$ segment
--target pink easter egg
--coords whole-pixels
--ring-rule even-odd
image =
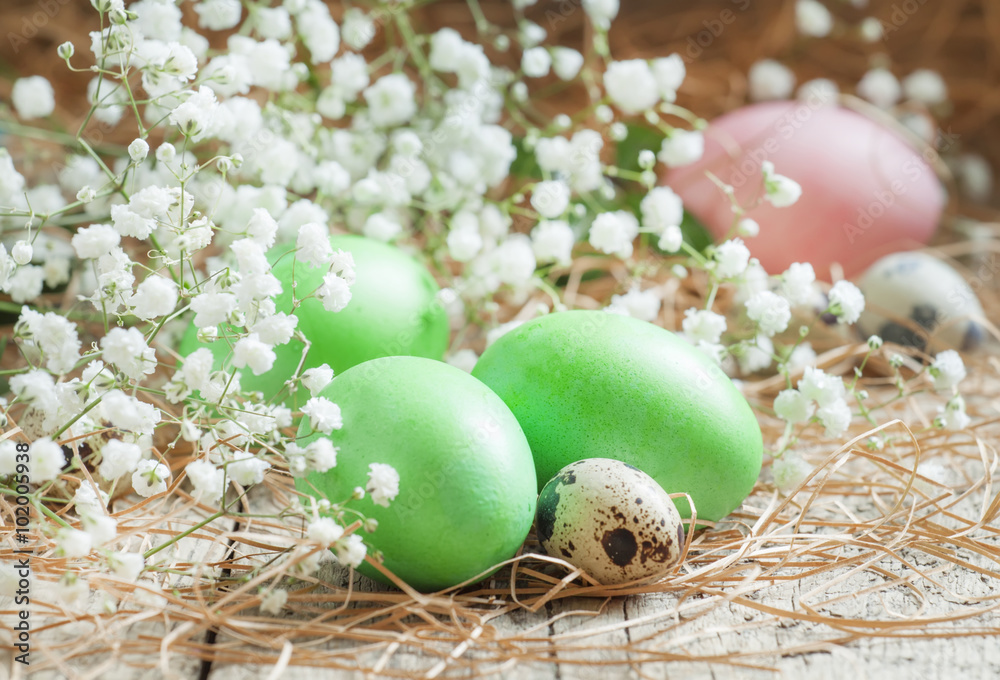
[[[777,173],[795,179],[804,191],[793,206],[778,208],[762,200],[746,213],[760,224],[760,235],[746,239],[747,245],[769,273],[779,274],[794,262],[811,262],[819,278],[830,280],[830,266],[838,262],[850,278],[887,253],[917,248],[928,241],[938,225],[946,196],[933,170],[917,151],[892,130],[856,112],[811,100],[771,102],[746,106],[719,117],[705,130],[705,153],[698,162],[668,171],[664,180],[683,200],[685,206],[719,240],[732,231],[733,213],[724,193],[705,175],[707,170],[734,187],[741,205],[751,205],[763,194],[761,162],[771,160]]]

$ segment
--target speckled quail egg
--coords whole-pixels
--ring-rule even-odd
[[[961,275],[944,262],[924,252],[901,252],[883,257],[868,269],[858,284],[866,298],[866,307],[856,326],[865,335],[877,334],[886,341],[927,351],[934,351],[949,347],[972,350],[986,337],[983,328],[972,319],[984,317],[984,311],[974,291]]]
[[[614,459],[592,458],[574,462],[564,467],[544,486],[537,500],[536,533],[547,555],[561,558],[580,568],[603,585],[620,584],[661,574],[680,559],[684,541],[684,531],[680,515],[666,491],[651,477],[637,468]]]

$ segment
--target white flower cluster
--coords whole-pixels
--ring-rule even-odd
[[[827,313],[850,325],[864,309],[864,296],[848,281],[830,287],[826,304],[808,263],[769,277],[744,241],[768,227],[749,218],[724,186],[734,214],[732,237],[702,252],[690,245],[682,198],[657,180],[661,170],[694,164],[705,154],[704,122],[675,103],[687,73],[681,56],[616,60],[609,52],[606,32],[619,11],[619,0],[583,0],[592,24],[592,61],[571,47],[547,45],[545,28],[519,17],[514,58],[510,35],[487,29],[488,44],[479,44],[446,27],[420,35],[405,5],[349,7],[338,24],[323,0],[242,3],[237,0],[136,1],[92,0],[105,28],[90,34],[90,46],[60,45],[59,56],[88,76],[89,121],[138,130],[133,141],[119,150],[94,149],[81,129],[53,183],[31,183],[8,151],[0,148],[0,288],[21,311],[13,336],[28,366],[9,378],[12,399],[2,405],[32,438],[33,482],[68,477],[63,438],[73,438],[100,482],[147,497],[176,491],[205,506],[223,506],[278,466],[297,478],[334,469],[341,452],[326,435],[346,427],[340,405],[322,395],[334,372],[325,364],[288,377],[284,389],[309,391],[297,410],[240,384],[273,370],[285,345],[306,339],[294,307],[312,297],[331,315],[350,308],[357,271],[351,254],[331,247],[331,233],[347,231],[422,252],[445,286],[438,298],[456,326],[488,317],[487,345],[526,319],[499,319],[500,300],[543,311],[561,308],[561,277],[577,278],[575,253],[627,272],[606,310],[648,321],[659,319],[670,288],[644,268],[655,245],[676,277],[703,271],[710,287],[705,306],[685,311],[683,336],[731,371],[751,374],[779,361],[781,371],[806,370],[797,388],[783,392],[774,408],[790,423],[817,418],[831,436],[845,432],[852,418],[843,381],[811,367],[816,355],[801,337],[782,345],[799,315]],[[80,560],[98,551],[110,572],[135,581],[145,567],[142,556],[114,551],[115,528],[100,490],[74,479],[79,524],[57,536],[62,556]],[[312,513],[306,536],[353,567],[367,554],[362,537],[339,524],[338,498]],[[27,125],[58,113],[52,88],[46,79],[31,75],[12,86],[13,111]],[[582,84],[592,99],[588,108],[546,118],[531,102],[534,90],[556,80]],[[408,484],[390,465],[374,462],[352,497],[388,506]],[[794,75],[776,62],[762,62],[749,75],[753,99],[787,98],[795,87]],[[796,203],[802,187],[764,162],[763,199],[779,208]],[[801,31],[818,37],[833,30],[832,18],[817,0],[799,0],[796,17]],[[165,424],[197,453],[174,472],[153,438]],[[931,75],[920,71],[903,84],[907,97],[932,104],[947,95]],[[938,390],[952,389],[965,373],[943,354],[930,370]],[[314,290],[277,277],[271,267],[287,257],[295,273],[316,273]],[[953,428],[966,426],[964,403],[955,391],[941,420]],[[734,322],[713,310],[721,288],[731,290],[740,319]],[[625,160],[618,154],[637,129],[657,136]],[[173,350],[189,326],[203,346],[181,358]],[[316,568],[321,557],[292,552],[297,574]],[[0,475],[10,474],[16,457],[8,442],[0,445]],[[302,416],[320,436],[306,444],[293,435]],[[262,611],[280,611],[286,598],[276,589],[262,599]],[[471,370],[476,352],[458,348],[447,360]],[[76,298],[70,312],[52,310],[52,292]],[[381,31],[388,45],[380,57],[362,51]],[[87,581],[66,581],[67,592],[77,593]]]
[[[815,416],[824,425],[827,436],[837,437],[844,433],[850,425],[852,414],[846,400],[847,394],[843,380],[837,376],[832,376],[815,367],[807,367],[796,389],[786,389],[777,396],[774,403],[775,412],[781,418],[791,424],[804,422]]]
[[[103,158],[82,144],[73,146],[56,184],[30,187],[6,151],[0,152],[0,219],[24,230],[18,239],[0,244],[0,289],[18,303],[32,303],[70,280],[90,308],[82,319],[106,325],[94,346],[84,348],[77,325],[62,314],[24,306],[15,336],[32,369],[11,378],[12,406],[24,405],[36,416],[37,480],[52,479],[62,469],[63,453],[49,436],[114,430],[112,439],[86,438],[99,476],[111,484],[127,477],[139,495],[161,494],[175,481],[151,444],[160,422],[180,425],[180,436],[206,452],[187,465],[182,474],[199,503],[224,503],[228,484],[255,485],[278,459],[297,477],[336,466],[337,448],[322,438],[303,448],[287,438],[296,414],[278,402],[259,403],[241,387],[241,373],[264,375],[276,364],[276,349],[296,337],[298,318],[276,304],[289,290],[271,271],[272,262],[292,250],[299,267],[326,270],[315,291],[294,290],[296,301],[312,295],[332,314],[350,305],[355,271],[351,255],[329,247],[331,223],[382,241],[403,241],[444,224],[443,251],[462,266],[451,289],[473,302],[505,290],[530,291],[539,265],[568,266],[587,217],[572,202],[611,188],[601,157],[606,131],[583,128],[568,136],[530,131],[542,176],[518,195],[500,195],[519,150],[504,118],[505,102],[524,101],[528,80],[553,74],[565,81],[577,79],[585,59],[574,48],[544,46],[545,30],[525,20],[518,26],[523,48],[520,74],[494,65],[484,48],[446,27],[418,42],[405,14],[349,9],[339,25],[321,0],[243,5],[235,0],[202,0],[193,4],[197,27],[184,25],[181,5],[154,0],[94,2],[106,28],[90,34],[89,55],[78,55],[74,44],[59,46],[60,58],[95,63],[87,95],[93,107],[89,117],[111,127],[132,116],[140,134],[119,157]],[[343,427],[338,405],[318,395],[333,374],[325,365],[296,376],[312,395],[300,410],[322,434]],[[371,63],[360,53],[387,19],[395,21],[415,70]],[[54,88],[38,76],[20,79],[13,88],[14,110],[24,120],[43,118],[55,112]],[[592,241],[624,256],[638,232],[638,219],[625,211],[606,213],[593,231]],[[201,347],[177,363],[163,349],[189,318],[202,341],[226,343],[229,355],[221,365],[214,351]],[[677,55],[645,65],[657,85],[656,99],[672,103],[685,71]],[[401,482],[388,465],[373,466],[367,489],[377,504],[389,504]],[[654,193],[650,224],[660,230],[680,223],[681,204]],[[142,398],[147,382],[165,372],[164,397],[178,410],[162,411]],[[542,218],[529,234],[512,232],[512,212],[529,208]],[[597,2],[586,7],[596,24],[606,28],[617,13],[617,3]],[[211,52],[202,31],[231,31],[223,50]],[[607,83],[618,93],[628,84],[612,69]],[[71,226],[69,239],[60,238],[56,220]]]

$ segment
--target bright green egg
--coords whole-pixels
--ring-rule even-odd
[[[472,373],[500,396],[516,416],[531,445],[539,484],[543,485],[568,463],[589,458],[613,458],[637,467],[655,479],[669,493],[686,492],[694,499],[699,519],[718,520],[737,508],[752,490],[762,465],[762,436],[754,412],[732,382],[708,357],[673,333],[646,322],[601,311],[571,311],[550,314],[515,328],[487,348]],[[691,517],[686,498],[674,499],[683,517]]]
[[[344,425],[328,436],[339,449],[337,465],[326,473],[315,473],[297,481],[298,490],[337,502],[348,498],[356,486],[365,486],[371,462],[393,465],[400,477],[398,496],[386,507],[374,504],[368,495],[349,506],[378,521],[377,530],[364,536],[370,546],[383,552],[385,567],[421,591],[434,591],[456,585],[515,555],[529,531],[535,511],[537,484],[530,448],[516,419],[500,398],[472,376],[443,362],[411,357],[388,357],[365,362],[342,373],[320,394],[340,406]],[[359,571],[385,583],[380,573],[363,563]],[[304,446],[322,434],[313,433],[298,440]],[[303,419],[299,435],[311,432],[307,419]]]
[[[355,261],[356,281],[351,287],[352,299],[341,312],[328,312],[316,298],[306,299],[294,312],[298,319],[298,328],[312,344],[302,370],[326,363],[338,374],[353,366],[377,357],[404,355],[441,359],[449,342],[449,324],[446,312],[436,299],[439,288],[429,271],[420,263],[398,248],[356,235],[338,235],[330,238],[331,247],[351,253]],[[259,376],[244,368],[241,374],[242,388],[260,391],[269,399],[278,393],[287,379],[293,375],[302,357],[304,344],[294,339],[288,343],[275,348],[276,359],[271,370]],[[292,309],[292,280],[293,258],[285,255],[271,270],[282,285],[283,293],[276,298],[276,311],[290,313]],[[294,262],[296,290],[298,297],[306,296],[320,286],[327,269]],[[197,340],[197,328],[191,325],[180,345],[179,354],[184,357],[204,345]],[[230,353],[230,343],[221,337],[209,345],[216,360],[215,370],[221,368],[223,359]]]

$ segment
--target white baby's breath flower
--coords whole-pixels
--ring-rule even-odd
[[[903,79],[902,88],[907,98],[931,106],[943,103],[948,100],[948,90],[944,80],[938,72],[928,69],[918,69]]]
[[[715,274],[721,279],[729,279],[739,276],[745,272],[749,263],[750,252],[741,239],[735,238],[724,242],[716,247],[714,255],[715,267]]]
[[[657,246],[661,249],[669,253],[674,253],[679,251],[683,244],[683,233],[680,227],[676,225],[669,225],[663,231],[658,241]]]
[[[85,532],[90,535],[93,546],[97,547],[108,544],[117,537],[117,520],[101,512],[88,512],[86,511],[82,513],[82,519],[81,524]]]
[[[372,122],[381,127],[387,127],[399,125],[409,120],[416,113],[415,92],[415,87],[408,77],[400,73],[394,73],[383,77],[364,90],[364,97],[369,106],[369,111]]]
[[[99,470],[100,475],[107,481],[112,481],[126,474],[132,473],[138,466],[141,456],[141,450],[138,445],[115,439],[111,439],[101,449],[102,460]]]
[[[790,306],[787,300],[769,291],[761,291],[753,295],[746,303],[747,314],[750,319],[756,322],[759,330],[770,337],[785,330],[791,318]]]
[[[639,204],[642,217],[642,226],[661,234],[669,227],[680,225],[683,219],[683,206],[681,198],[668,187],[655,187],[649,191]]]
[[[511,234],[494,250],[490,254],[492,269],[500,283],[512,286],[516,288],[528,284],[536,268],[536,262],[529,238],[522,234]]]
[[[761,165],[764,181],[765,199],[777,208],[787,207],[796,203],[801,196],[802,190],[800,185],[788,177],[775,173],[773,162],[763,161]]]
[[[105,360],[115,365],[131,379],[139,380],[145,375],[152,373],[155,369],[156,363],[154,350],[148,346],[144,337],[138,329],[134,327],[126,329],[117,327],[112,329],[101,339],[100,344]]]
[[[954,350],[946,350],[937,354],[933,362],[928,368],[928,372],[933,379],[935,388],[940,391],[953,390],[968,375],[960,354]]]
[[[844,399],[846,391],[842,378],[830,375],[815,367],[805,367],[803,376],[798,382],[797,386],[800,392],[808,398],[815,401],[822,407]]]
[[[173,109],[169,116],[169,122],[177,127],[185,136],[189,137],[194,141],[199,141],[213,134],[216,114],[219,107],[214,91],[209,87],[202,84],[197,91],[192,93],[180,104]]]
[[[166,491],[168,482],[170,478],[170,470],[166,465],[154,459],[141,460],[137,469],[132,476],[132,485],[135,492],[142,497],[150,497]]]
[[[73,496],[73,502],[79,512],[90,510],[98,510],[103,511],[110,499],[109,495],[100,489],[95,490],[95,486],[88,481],[84,481],[79,486]],[[0,474],[5,474],[1,470]]]
[[[786,495],[800,485],[809,475],[814,468],[794,452],[787,451],[779,458],[775,459],[771,466],[776,488]]]
[[[297,13],[296,24],[299,34],[310,53],[311,61],[315,64],[325,63],[331,61],[340,47],[340,28],[332,18],[329,9],[326,4],[320,1],[312,1],[307,3],[304,11]]]
[[[147,404],[118,390],[112,390],[101,397],[101,411],[105,419],[115,426],[128,431],[143,434],[153,434],[153,429],[160,420],[160,410],[151,404]]]
[[[54,91],[50,82],[41,75],[16,79],[11,92],[11,100],[18,115],[24,119],[31,119],[44,117],[49,115],[53,112],[55,105]]]
[[[675,129],[663,141],[658,156],[659,160],[670,167],[680,167],[688,165],[700,159],[704,153],[704,137],[702,132],[697,130],[691,131],[680,129]]]
[[[356,8],[350,8],[344,14],[342,32],[342,36],[345,43],[354,50],[362,50],[371,42],[377,31],[375,22],[369,14]]]
[[[56,554],[63,557],[72,558],[85,557],[92,551],[92,538],[87,532],[67,527],[63,527],[57,532],[55,538],[56,546]]]
[[[774,351],[773,342],[766,336],[758,334],[754,341],[733,347],[730,351],[736,358],[741,372],[745,375],[749,375],[767,368],[771,364]]]
[[[238,451],[233,454],[233,461],[226,464],[226,471],[229,478],[244,487],[262,483],[267,470],[271,467],[270,463],[246,451]]]
[[[739,236],[751,238],[759,235],[760,229],[759,223],[755,219],[745,217],[739,220],[737,224],[736,232]]]
[[[638,236],[639,226],[638,221],[631,212],[619,211],[601,213],[595,217],[590,229],[589,242],[593,247],[605,253],[612,254],[622,258],[627,258],[631,256],[633,251],[632,241]]]
[[[611,303],[606,309],[606,311],[625,315],[645,321],[655,321],[661,306],[661,297],[655,289],[641,290],[638,285],[634,285],[625,295],[616,294],[612,296]]]
[[[325,549],[329,548],[343,536],[344,529],[339,525],[330,517],[321,517],[310,523],[307,528],[307,535],[309,539],[316,542]]]
[[[681,85],[686,75],[686,67],[682,57],[676,53],[665,57],[653,59],[651,63],[651,68],[659,89],[660,97],[667,102],[675,101],[677,91]]]
[[[269,371],[274,363],[276,356],[271,346],[261,341],[257,333],[251,333],[246,337],[239,340],[236,344],[233,351],[233,365],[237,368],[242,368],[248,366],[255,375],[260,375]]]
[[[562,266],[568,266],[572,261],[572,249],[576,238],[571,228],[564,220],[543,220],[531,232],[532,247],[536,260],[541,263],[554,262]]]
[[[797,390],[793,389],[786,389],[779,393],[774,402],[774,409],[778,417],[791,424],[807,421],[813,414],[816,407],[810,399]]]
[[[830,310],[837,318],[839,323],[852,324],[856,322],[865,308],[865,299],[861,291],[852,283],[842,280],[835,284],[829,293]]]
[[[570,189],[565,182],[558,180],[541,181],[533,188],[531,199],[531,206],[545,218],[554,219],[563,215],[569,206],[570,198]]]
[[[280,588],[275,588],[262,597],[260,607],[260,611],[265,614],[278,615],[284,608],[288,599],[288,591]]]
[[[144,139],[138,138],[128,145],[128,152],[132,161],[137,164],[143,162],[147,157],[149,149],[149,144]]]
[[[659,99],[659,92],[656,80],[647,61],[640,59],[632,59],[623,61],[614,61],[609,64],[604,74],[604,84],[608,95],[614,104],[627,114],[640,113],[653,107]]]
[[[306,462],[309,469],[313,471],[323,473],[336,466],[338,450],[328,438],[319,438],[310,443],[304,450]]]
[[[330,383],[334,375],[334,371],[325,363],[317,367],[307,369],[303,372],[301,380],[302,384],[307,388],[312,396],[316,396],[320,392]]]
[[[889,71],[883,68],[874,68],[865,73],[857,86],[857,91],[860,96],[881,108],[890,108],[898,102],[902,94],[902,88],[896,77]]]
[[[140,319],[149,320],[170,314],[176,306],[178,299],[178,285],[166,276],[150,275],[137,287],[136,292],[130,301],[134,312]]]
[[[817,0],[796,0],[796,26],[801,34],[812,37],[825,37],[831,32],[833,25],[833,18],[827,7]]]
[[[815,277],[814,269],[810,263],[792,263],[782,276],[781,292],[791,305],[799,305],[806,304],[814,298],[815,291],[814,287]]]
[[[317,222],[309,222],[298,227],[296,259],[312,267],[327,265],[331,262],[333,252],[329,240],[329,232],[326,226]]]
[[[568,81],[573,80],[579,73],[584,61],[584,57],[579,51],[566,47],[558,46],[553,48],[552,53],[552,68],[555,73],[561,80]]]
[[[76,196],[77,200],[85,204],[90,203],[96,199],[97,193],[91,186],[84,186],[77,192]]]
[[[524,51],[522,55],[521,68],[526,76],[536,78],[543,77],[549,73],[552,61],[550,54],[544,47],[536,46]]]
[[[826,436],[831,437],[839,437],[847,430],[850,424],[852,416],[851,411],[844,399],[838,399],[830,403],[817,409],[816,414],[824,426]]]
[[[185,474],[187,478],[193,485],[193,497],[200,502],[216,503],[221,498],[225,488],[225,471],[207,460],[200,459],[191,462],[185,468]]]
[[[445,357],[445,361],[449,364],[458,368],[470,374],[478,361],[478,356],[474,350],[467,349],[461,349]]]
[[[815,365],[817,355],[809,342],[803,342],[794,348],[788,357],[786,363],[786,367],[789,373],[793,374],[805,369],[806,367]]]
[[[302,408],[302,413],[307,416],[313,429],[328,435],[334,430],[340,430],[343,424],[340,406],[323,397],[311,397]]]
[[[337,542],[334,547],[338,561],[355,569],[364,562],[367,551],[366,547],[361,536],[355,533]]]
[[[115,552],[108,556],[108,565],[117,576],[129,582],[136,582],[138,579],[145,565],[145,561],[142,555],[138,553],[126,552]]]
[[[338,312],[344,309],[350,303],[352,295],[348,282],[343,278],[333,272],[329,272],[324,276],[322,285],[316,290],[315,295],[327,311],[334,312]]]
[[[362,232],[366,237],[385,242],[391,241],[395,239],[403,232],[403,228],[397,219],[384,212],[375,212],[367,218],[363,227]]]
[[[396,470],[390,465],[379,463],[370,463],[369,468],[368,482],[366,488],[374,504],[388,508],[391,501],[398,495],[400,478]]]
[[[30,458],[29,466],[31,474],[31,481],[36,484],[53,480],[59,475],[66,464],[66,458],[61,446],[47,437],[43,437],[34,441],[30,446],[29,458]]]
[[[764,59],[754,63],[751,67],[748,74],[750,98],[755,101],[760,101],[786,99],[790,97],[794,89],[796,78],[790,69],[779,62],[771,59]]]
[[[717,344],[728,326],[725,317],[709,310],[700,310],[696,308],[690,308],[685,311],[685,317],[682,324],[685,337],[692,343],[704,342],[710,344]]]
[[[619,10],[619,0],[582,0],[582,4],[585,11],[596,27],[605,30],[609,28],[611,23],[617,15]]]
[[[827,78],[815,78],[804,83],[799,87],[796,93],[796,98],[801,101],[807,102],[811,105],[828,105],[836,102],[840,94],[839,87],[836,82]]]
[[[938,408],[938,415],[935,419],[935,424],[939,427],[951,430],[963,430],[971,424],[971,419],[967,414],[965,408],[965,401],[961,396],[956,394],[948,402],[945,406]]]
[[[33,248],[30,242],[23,240],[18,240],[11,249],[11,257],[18,266],[24,266],[30,264],[33,256]]]

